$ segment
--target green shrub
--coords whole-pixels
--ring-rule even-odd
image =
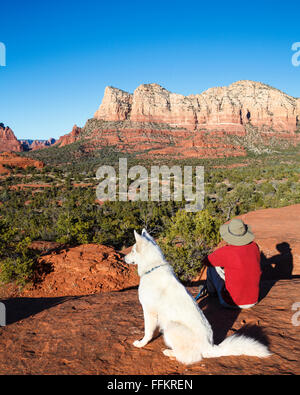
[[[192,279],[201,269],[203,259],[220,240],[219,229],[220,225],[220,221],[209,214],[207,210],[200,211],[196,213],[190,213],[180,209],[172,218],[164,236],[159,239],[158,242],[164,253],[168,262],[172,265],[177,276],[183,281]]]
[[[85,244],[91,242],[91,235],[92,221],[86,221],[75,215],[63,212],[62,212],[58,218],[56,230],[58,235],[57,240],[58,242],[68,244]]]
[[[14,281],[19,285],[23,286],[26,282],[30,280],[33,274],[35,264],[37,255],[34,251],[29,248],[31,241],[30,237],[25,237],[20,234],[18,230],[11,227],[4,221],[0,219],[0,281],[3,283]]]

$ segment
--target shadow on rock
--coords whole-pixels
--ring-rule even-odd
[[[261,262],[262,276],[262,280],[268,280],[272,279],[276,280],[283,279],[289,279],[292,277],[293,267],[293,258],[292,251],[288,242],[282,242],[284,243],[277,244],[276,249],[280,253],[269,258],[267,258],[262,251],[261,256]]]
[[[243,335],[254,339],[260,342],[269,348],[270,342],[267,335],[266,336],[265,330],[261,327],[257,325],[251,324],[246,324],[246,325],[239,329],[235,331],[235,334],[239,335]]]
[[[72,299],[77,299],[81,297],[58,297],[40,298],[20,297],[16,297],[0,301],[5,305],[6,313],[6,325],[9,325],[27,318],[36,314],[42,311],[65,302]]]
[[[276,245],[276,248],[279,253],[269,258],[268,259],[262,251],[261,254],[261,267],[262,273],[260,285],[260,293],[259,300],[263,299],[268,294],[270,290],[278,280],[286,279],[299,278],[297,275],[293,276],[293,259],[292,250],[288,242],[283,242]]]
[[[214,344],[218,344],[222,342],[226,337],[227,333],[231,330],[238,317],[240,313],[240,309],[226,309],[220,305],[218,298],[206,297],[199,302],[198,306],[203,312],[212,327],[214,339]]]
[[[240,309],[227,309],[222,307],[219,302],[217,298],[208,297],[199,302],[199,307],[205,309],[203,311],[211,326],[213,331],[213,338],[214,344],[219,344],[229,335],[233,334],[246,336],[256,340],[268,347],[270,343],[266,334],[263,328],[256,324],[249,323],[244,325],[238,329],[234,328],[234,324],[235,324],[241,311]],[[230,334],[227,332],[234,332]]]

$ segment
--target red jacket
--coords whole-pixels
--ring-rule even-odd
[[[212,266],[220,266],[224,268],[225,272],[225,289],[222,296],[225,302],[230,304],[241,305],[253,304],[258,301],[259,293],[259,286],[261,274],[260,259],[260,253],[259,248],[255,242],[253,242],[247,245],[239,246],[227,245],[218,249],[208,256],[207,259]]]

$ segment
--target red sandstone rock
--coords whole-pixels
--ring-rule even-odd
[[[274,88],[259,82],[249,81],[239,81],[226,87],[211,88],[200,94],[185,96],[172,93],[157,84],[142,84],[131,94],[108,86],[105,91],[103,101],[95,115],[95,119],[112,120],[123,120],[128,119],[139,122],[153,122],[164,123],[193,130],[203,128],[210,130],[218,128],[228,131],[244,132],[243,126],[249,122],[254,126],[271,128],[277,131],[286,131],[292,135],[297,127],[297,120],[300,116],[300,105],[298,100]]]
[[[131,111],[132,99],[132,95],[126,92],[119,89],[108,86],[105,90],[104,97],[101,105],[98,111],[96,111],[95,116],[96,119],[101,119],[115,121],[123,120],[127,119],[128,115]]]
[[[211,137],[210,133],[204,132],[196,132],[185,129],[174,129],[165,124],[154,127],[150,124],[140,123],[134,123],[130,121],[122,121],[112,127],[108,127],[109,122],[103,124],[103,128],[94,129],[87,137],[82,136],[82,129],[74,127],[71,133],[60,138],[55,144],[62,146],[74,142],[79,138],[83,138],[83,146],[86,153],[103,147],[114,146],[120,151],[131,152],[135,152],[142,156],[154,157],[163,155],[181,158],[188,157],[194,158],[205,157],[243,156],[247,155],[245,149],[239,145],[233,144],[226,144],[222,140]]]
[[[106,87],[102,103],[93,118],[101,122],[92,131],[89,123],[89,133],[85,134],[85,127],[81,129],[75,125],[71,133],[61,137],[55,144],[62,146],[82,139],[82,147],[87,153],[97,149],[112,146],[121,151],[135,153],[142,157],[171,156],[175,158],[213,158],[246,156],[246,147],[255,151],[260,150],[252,144],[267,146],[275,139],[287,145],[296,144],[300,142],[300,135],[294,131],[299,127],[300,109],[299,100],[289,96],[282,92],[259,82],[247,81],[240,81],[223,88],[212,88],[200,94],[187,96],[172,93],[157,84],[142,84],[131,94],[116,88]],[[229,140],[230,135],[235,138]]]
[[[139,282],[135,267],[126,265],[123,261],[122,255],[110,247],[94,244],[87,244],[71,248],[67,248],[55,250],[41,257],[39,261],[39,266],[34,285],[24,291],[22,295],[28,297],[40,297],[80,295],[120,290],[128,287],[137,286]]]
[[[291,307],[299,298],[300,279],[278,281],[270,290],[269,283],[265,281],[265,286],[270,292],[252,309],[240,311],[223,309],[215,298],[205,298],[200,301],[199,305],[208,319],[214,331],[214,340],[217,344],[232,333],[239,333],[251,336],[267,344],[273,355],[264,359],[242,356],[235,357],[231,356],[225,357],[204,359],[192,365],[183,365],[163,355],[162,350],[166,348],[162,336],[157,333],[157,337],[145,347],[141,349],[135,348],[132,344],[134,340],[142,338],[144,329],[143,315],[136,289],[119,292],[108,292],[87,296],[40,298],[19,297],[1,301],[6,304],[7,316],[7,326],[0,328],[0,369],[2,374],[53,374],[57,375],[74,374],[107,374],[130,375],[138,374],[181,375],[249,375],[300,374],[300,330],[291,323],[294,312]],[[189,288],[194,297],[199,289]]]
[[[30,166],[33,166],[37,168],[42,168],[44,167],[44,163],[40,161],[35,160],[28,158],[18,156],[18,155],[11,152],[3,152],[5,153],[0,153],[0,173],[5,174],[9,173],[9,170],[3,165],[8,165],[12,167],[17,167],[26,168]]]
[[[17,139],[13,132],[9,127],[5,127],[3,123],[0,123],[0,152],[10,152],[14,151],[15,152],[19,152],[23,151],[23,148],[21,144]]]
[[[113,146],[122,151],[136,153],[142,157],[169,156],[177,158],[210,158],[246,156],[246,151],[242,144],[247,144],[251,146],[255,143],[268,146],[273,138],[277,138],[289,145],[299,143],[300,137],[295,131],[299,126],[300,109],[299,100],[291,97],[280,91],[261,83],[250,81],[239,81],[227,87],[209,89],[201,94],[186,96],[171,93],[157,84],[145,84],[140,86],[131,94],[115,88],[107,87],[102,102],[93,119],[103,121],[85,136],[84,130],[75,125],[71,133],[61,137],[56,144],[63,146],[83,138],[83,148],[87,152],[104,147]],[[244,143],[240,143],[238,137],[245,138]],[[251,133],[247,130],[251,122]],[[229,136],[234,136],[234,140],[229,140]],[[252,128],[256,126],[257,130]]]
[[[251,336],[267,344],[273,356],[263,359],[243,356],[233,357],[209,358],[189,366],[183,365],[164,356],[161,351],[166,347],[160,334],[143,349],[134,348],[131,342],[142,337],[144,328],[143,314],[136,289],[125,289],[137,284],[138,280],[134,272],[129,273],[121,255],[108,247],[89,245],[59,250],[45,255],[41,258],[53,268],[40,284],[41,289],[27,290],[22,296],[14,289],[6,289],[15,297],[6,299],[4,293],[0,293],[7,310],[7,326],[0,328],[0,369],[2,374],[118,374],[122,375],[137,374],[161,374],[165,375],[244,374],[249,375],[300,374],[300,333],[298,324],[300,318],[292,308],[299,300],[300,272],[299,257],[299,221],[300,205],[281,208],[261,210],[243,215],[243,219],[251,226],[272,269],[262,278],[260,303],[248,310],[228,310],[221,307],[216,298],[207,297],[200,300],[199,305],[212,326],[215,344],[220,343],[225,337],[235,333]],[[282,270],[274,270],[273,266],[290,267],[292,254],[294,269],[283,275]],[[291,252],[284,248],[279,251],[273,247],[286,242],[291,246]],[[196,286],[188,289],[194,297],[199,290]],[[79,296],[87,292],[97,293],[89,296]],[[56,285],[57,293],[53,292]],[[108,292],[118,290],[123,292]],[[89,285],[85,285],[87,278]]]
[[[74,125],[71,132],[70,133],[60,137],[54,144],[59,146],[62,147],[69,144],[73,143],[78,140],[79,137],[80,139],[81,128],[76,125]]]

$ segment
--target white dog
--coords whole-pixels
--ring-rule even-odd
[[[263,357],[271,355],[266,346],[251,338],[241,335],[235,335],[228,337],[219,345],[213,345],[213,333],[209,323],[190,294],[186,290],[184,286],[177,280],[170,265],[166,261],[161,250],[150,235],[144,229],[141,236],[134,231],[136,242],[131,251],[125,258],[125,263],[138,265],[138,273],[140,277],[139,294],[139,300],[143,307],[145,331],[143,339],[134,341],[133,346],[138,347],[143,347],[152,339],[155,329],[159,326],[163,334],[166,345],[171,348],[163,351],[166,356],[174,357],[180,362],[186,364],[195,363],[203,358],[233,355],[245,355]]]

